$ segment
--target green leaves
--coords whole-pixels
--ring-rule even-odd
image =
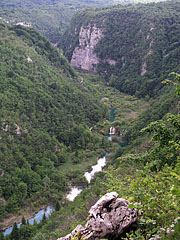
[[[133,199],[133,203],[128,206],[131,207],[136,207],[140,213],[139,217],[138,230],[125,238],[128,239],[149,239],[153,236],[154,237],[158,234],[162,237],[159,239],[173,239],[173,236],[179,236],[180,231],[177,226],[177,232],[170,228],[174,219],[178,216],[180,209],[179,203],[180,199],[180,157],[179,153],[180,147],[180,115],[167,114],[166,119],[157,121],[151,123],[141,131],[151,134],[151,147],[146,154],[139,154],[138,159],[144,159],[145,166],[140,170],[136,170],[136,174],[130,175],[126,169],[127,175],[123,176],[124,169],[123,166],[123,162],[129,162],[129,157],[135,169],[137,166],[134,161],[137,157],[137,155],[128,155],[118,158],[120,162],[120,167],[115,170],[111,167],[106,174],[107,181],[106,185],[109,191],[117,191],[122,196],[128,199],[129,197]],[[164,229],[165,226],[166,232],[159,231],[160,228]]]
[[[0,30],[0,108],[1,112],[0,123],[0,167],[4,173],[0,178],[1,197],[6,200],[6,206],[1,208],[1,213],[14,212],[21,208],[27,200],[40,201],[44,197],[57,200],[67,189],[67,180],[63,173],[64,169],[62,165],[68,161],[73,164],[71,158],[76,150],[80,151],[85,148],[94,149],[99,143],[99,139],[92,134],[89,130],[90,126],[103,118],[106,113],[107,109],[101,102],[96,90],[88,82],[83,84],[75,78],[76,74],[66,59],[58,49],[53,46],[50,42],[32,28],[27,28],[20,26],[5,24]]]
[[[128,208],[135,208],[135,205],[133,204],[129,204]]]

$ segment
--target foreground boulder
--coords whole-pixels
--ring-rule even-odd
[[[137,210],[134,208],[128,208],[130,202],[125,199],[119,198],[117,193],[113,192],[105,194],[101,199],[100,198],[94,206],[92,206],[89,212],[89,219],[85,227],[78,225],[71,233],[64,237],[57,239],[60,240],[70,240],[77,236],[78,239],[95,240],[103,238],[114,239],[118,238],[125,230],[131,226],[131,224],[135,222],[137,218]]]

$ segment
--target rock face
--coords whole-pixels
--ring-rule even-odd
[[[86,27],[81,27],[81,28],[79,36],[79,46],[74,49],[71,61],[71,65],[76,68],[85,70],[90,71],[96,71],[95,65],[99,63],[99,59],[98,58],[94,52],[94,50],[96,46],[99,41],[103,36],[102,29],[98,28],[95,23],[93,26],[89,25]]]
[[[122,198],[118,198],[118,194],[114,192],[105,194],[99,201],[98,199],[97,203],[93,206],[92,206],[89,212],[89,219],[86,224],[85,228],[79,225],[74,229],[72,233],[64,237],[57,239],[60,240],[70,240],[74,238],[72,237],[76,237],[79,239],[95,240],[103,238],[114,239],[118,238],[128,227],[137,220],[137,210],[134,208],[128,208],[130,202]]]

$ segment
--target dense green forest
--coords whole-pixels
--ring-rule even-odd
[[[105,184],[109,191],[116,191],[130,201],[135,203],[132,207],[139,209],[139,219],[137,223],[136,230],[127,234],[126,240],[131,239],[165,239],[179,240],[180,236],[180,211],[179,207],[180,199],[180,164],[179,160],[180,140],[180,127],[179,102],[178,100],[177,110],[177,114],[168,113],[162,120],[152,122],[140,131],[144,134],[147,134],[148,138],[148,144],[141,145],[140,149],[132,154],[125,154],[114,155],[114,167],[111,166],[106,173],[106,179]],[[174,74],[174,80],[172,81],[176,86],[176,94],[180,95],[180,74]]]
[[[68,25],[73,15],[77,10],[89,7],[95,6],[99,6],[112,4],[115,2],[108,0],[90,0],[92,1],[84,0],[40,0],[36,1],[24,0],[23,1],[17,0],[9,0],[11,1],[2,0],[0,3],[0,17],[14,24],[18,23],[22,23],[30,24],[48,38],[51,42],[56,43],[58,42]]]
[[[169,92],[174,92],[172,86],[165,86],[166,91],[160,95],[157,99],[153,99],[146,102],[138,102],[139,100],[131,96],[127,96],[110,87],[100,83],[100,79],[95,75],[87,75],[88,79],[96,86],[100,86],[100,94],[106,102],[109,100],[116,108],[116,116],[113,123],[114,126],[118,122],[116,118],[122,118],[122,111],[126,118],[126,124],[129,122],[130,126],[126,125],[128,129],[132,124],[131,131],[136,129],[137,134],[129,140],[129,145],[123,148],[116,144],[117,136],[113,137],[113,143],[112,153],[108,158],[108,170],[98,175],[91,185],[91,188],[85,190],[72,202],[67,202],[63,205],[57,211],[53,212],[49,220],[45,220],[37,225],[27,225],[23,228],[21,227],[18,233],[21,236],[24,230],[24,239],[29,239],[32,235],[32,239],[56,239],[67,234],[75,228],[77,224],[85,224],[88,210],[93,203],[101,196],[107,192],[114,191],[118,192],[120,196],[129,200],[139,211],[139,215],[138,222],[134,225],[133,230],[127,234],[125,240],[135,240],[154,239],[158,234],[163,239],[178,240],[180,235],[179,204],[180,200],[179,193],[180,176],[179,165],[179,97],[173,93],[169,97]],[[131,115],[136,111],[138,106],[142,106],[146,104],[148,108],[141,112],[139,108],[137,119],[132,122]],[[104,122],[102,123],[97,123],[94,131],[98,131],[108,123]],[[164,100],[168,98],[171,103],[170,106]],[[136,128],[140,125],[142,129],[145,126],[141,132]],[[177,74],[177,78],[180,82],[180,76]],[[157,115],[160,110],[162,115]],[[160,118],[163,120],[153,121]],[[126,113],[127,109],[131,110]],[[28,231],[30,228],[31,235]],[[179,92],[177,85],[177,93]],[[144,116],[148,115],[148,119]],[[151,122],[148,126],[147,122]],[[162,101],[161,105],[158,103]]]
[[[40,0],[36,1],[26,0],[11,0],[9,1],[5,0],[1,0],[0,5],[0,17],[14,24],[19,23],[23,23],[32,25],[36,29],[49,39],[54,44],[59,42],[71,19],[74,14],[78,10],[91,7],[108,5],[121,4],[127,4],[132,3],[143,2],[142,0],[81,0]],[[147,2],[150,0],[144,1],[144,2]]]
[[[179,109],[180,105],[179,44],[180,9],[179,0],[174,2],[132,6],[97,7],[78,12],[73,18],[71,24],[59,44],[63,51],[55,47],[42,35],[32,28],[7,23],[0,19],[0,161],[0,229],[7,227],[6,219],[19,215],[18,221],[23,221],[19,230],[16,223],[11,234],[5,237],[0,233],[0,240],[54,240],[69,233],[79,224],[85,224],[88,210],[104,193],[114,191],[131,202],[131,207],[136,207],[139,212],[138,221],[124,239],[129,240],[161,239],[180,240],[180,234],[180,140],[180,122]],[[9,20],[26,21],[31,23],[53,42],[57,41],[62,34],[76,9],[91,6],[109,4],[109,1],[41,1],[11,1],[0,2],[2,17],[7,16]],[[97,68],[99,73],[76,72],[63,54],[70,60],[74,49],[78,44],[80,26],[87,26],[89,23],[103,29],[104,36],[97,45],[95,51],[100,60]],[[83,173],[91,168],[100,156],[108,152],[106,171],[99,173],[89,187]],[[44,216],[41,222],[30,225],[27,220],[35,211],[49,204],[56,207],[49,220]],[[65,198],[70,186],[86,187],[72,203]],[[111,141],[106,140],[111,126],[116,128],[116,132]],[[42,25],[34,25],[38,16],[42,19]],[[115,65],[108,64],[105,59],[114,59]],[[45,21],[49,22],[47,29],[41,29]],[[110,109],[114,110],[114,118],[110,119]],[[47,13],[51,15],[54,20],[44,17]],[[64,18],[62,25],[58,25],[60,18]],[[59,28],[56,36],[52,34]],[[168,76],[171,71],[178,72]]]
[[[180,43],[179,39],[180,25],[180,1],[175,2],[155,3],[144,5],[103,7],[103,8],[84,10],[77,13],[73,18],[70,26],[59,45],[64,51],[65,55],[70,61],[74,50],[79,44],[79,34],[82,26],[88,29],[89,23],[92,27],[95,25],[102,30],[103,36],[96,46],[94,51],[99,58],[99,62],[97,65],[97,71],[108,80],[111,86],[115,87],[119,90],[138,97],[155,96],[158,90],[163,87],[162,82],[171,71],[179,72],[179,52]],[[115,64],[108,63],[108,59],[114,60]]]
[[[68,179],[74,175],[69,171],[69,177],[65,174],[63,164],[68,161],[72,161],[76,162],[75,152],[89,150],[94,151],[101,142],[101,138],[95,136],[89,131],[89,127],[105,117],[107,112],[107,107],[101,103],[97,91],[90,85],[81,83],[80,79],[69,64],[65,57],[42,36],[33,29],[19,26],[13,26],[5,24],[1,21],[0,26],[0,105],[1,110],[0,121],[0,214],[1,219],[18,210],[23,206],[32,202],[36,202],[36,206],[47,203],[48,199],[54,202],[58,199],[62,198],[63,193],[68,190]],[[79,173],[73,173],[76,177]]]

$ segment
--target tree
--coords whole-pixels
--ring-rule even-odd
[[[59,211],[60,209],[60,205],[59,201],[57,201],[55,207],[55,211]]]
[[[23,215],[22,219],[21,223],[22,221],[22,225],[26,225],[26,221]]]
[[[46,240],[45,234],[44,234],[40,232],[36,234],[32,239],[33,240]]]
[[[0,235],[0,240],[5,240],[4,234],[1,232]]]
[[[42,220],[42,224],[44,224],[46,221],[46,216],[44,212]]]
[[[43,179],[43,183],[46,191],[47,190],[49,189],[50,182],[51,182],[49,177],[47,176]]]
[[[18,185],[18,189],[19,203],[22,204],[27,195],[27,184],[23,182],[20,182]]]
[[[12,240],[19,240],[19,230],[17,226],[17,225],[16,221],[13,226],[13,229],[11,233],[10,238]]]

